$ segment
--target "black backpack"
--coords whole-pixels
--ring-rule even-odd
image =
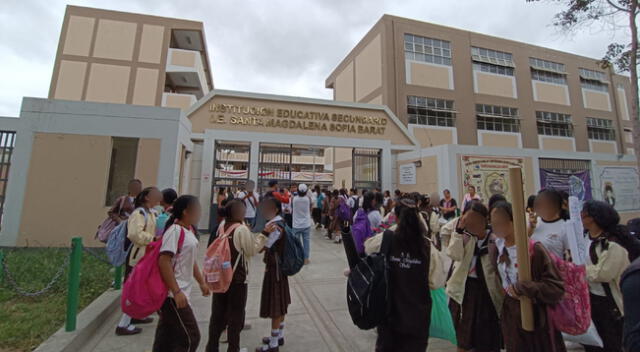
[[[635,237],[628,231],[627,226],[623,225],[618,225],[616,233],[611,239],[619,244],[628,251],[628,258],[630,262],[633,262],[636,258],[640,257],[640,240],[636,237]]]
[[[390,292],[389,291],[389,274],[388,257],[390,250],[393,232],[386,230],[383,235],[380,253],[374,253],[362,259],[351,271],[348,277],[347,286],[347,302],[350,315],[355,325],[364,330],[375,328],[386,321],[389,311]]]
[[[292,276],[298,273],[302,268],[304,264],[304,249],[300,238],[294,235],[292,229],[284,222],[279,222],[278,225],[282,228],[284,233],[282,235],[285,242],[283,253],[279,263],[281,272],[287,276]]]
[[[633,218],[635,219],[630,219],[627,223],[627,228],[630,234],[634,237],[638,239],[640,239],[640,218]]]

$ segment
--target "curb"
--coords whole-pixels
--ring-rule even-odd
[[[120,298],[121,290],[117,290],[109,289],[98,297],[78,314],[77,319],[77,329],[72,332],[66,332],[64,327],[61,328],[33,351],[35,352],[73,352],[80,351],[95,335],[105,322],[109,321],[109,318],[120,303]]]

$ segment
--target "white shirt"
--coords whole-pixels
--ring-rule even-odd
[[[606,296],[606,292],[602,283],[589,281],[588,283],[589,285],[589,290],[592,294],[600,296]],[[588,252],[592,242],[593,242],[588,234],[586,239],[587,245],[587,253],[586,257],[587,261],[586,265],[593,265],[593,263],[591,259],[591,257]]]
[[[357,196],[353,195],[349,197],[347,201],[347,205],[351,208],[352,208],[356,205],[356,201],[358,198]]]
[[[292,227],[298,229],[302,229],[307,228],[311,226],[311,218],[310,213],[311,201],[308,196],[300,196],[298,195],[293,198],[292,204],[293,210],[293,216]]]
[[[311,204],[312,208],[316,208],[317,206],[317,194],[314,190],[314,192],[311,192],[310,195]]]
[[[255,218],[256,214],[256,209],[258,204],[258,200],[256,195],[255,193],[251,196],[250,196],[245,199],[244,198],[249,194],[242,191],[237,194],[237,198],[244,201],[245,207],[246,208],[245,213],[245,218]]]
[[[562,219],[559,219],[553,222],[545,222],[539,216],[535,230],[530,238],[536,242],[541,242],[545,248],[555,254],[559,258],[564,259],[564,251],[570,249],[566,226],[566,221]]]
[[[169,252],[173,254],[172,262],[174,269],[174,275],[179,288],[185,295],[189,299],[193,281],[193,270],[196,262],[198,241],[196,237],[192,231],[174,223],[164,234],[162,238],[162,243],[160,252]],[[184,242],[178,254],[178,247],[181,231],[184,231]],[[173,296],[171,292],[168,295]]]
[[[514,245],[510,247],[506,247],[507,254],[509,259],[507,265],[507,262],[500,262],[499,259],[503,252],[505,247],[505,241],[501,238],[497,238],[495,241],[498,252],[498,263],[497,265],[499,274],[502,282],[502,286],[505,290],[511,285],[516,284],[518,280],[517,257],[517,247]]]

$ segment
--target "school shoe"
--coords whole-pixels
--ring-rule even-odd
[[[263,337],[262,342],[265,345],[269,345],[270,341],[270,338],[268,337]],[[280,337],[278,340],[278,344],[279,346],[283,346],[285,343],[284,337]]]
[[[279,347],[274,347],[272,348],[267,346],[269,346],[268,344],[265,346],[257,347],[255,350],[255,352],[279,352]]]
[[[115,331],[116,335],[119,336],[125,336],[134,335],[138,334],[142,332],[142,329],[138,327],[135,327],[131,329],[128,327],[117,327]]]
[[[131,324],[137,325],[138,324],[149,324],[153,322],[154,321],[153,317],[147,317],[143,319],[133,319],[131,320]]]

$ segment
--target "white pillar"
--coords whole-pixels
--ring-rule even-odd
[[[260,158],[259,151],[259,141],[251,141],[249,161],[249,180],[253,180],[256,185],[256,192],[259,186],[258,184],[259,172],[259,161],[260,163],[259,156]]]
[[[214,176],[214,164],[213,166],[215,151],[215,140],[211,137],[205,134],[202,156],[202,164],[200,184],[200,194],[199,196],[202,207],[202,217],[199,226],[200,228],[205,229],[209,227],[209,214],[212,201],[212,184]]]
[[[391,155],[391,151],[389,147],[386,147],[382,149],[380,164],[381,168],[381,186],[382,190],[388,190],[392,191],[393,184],[392,183],[392,177],[391,173],[393,168]]]

